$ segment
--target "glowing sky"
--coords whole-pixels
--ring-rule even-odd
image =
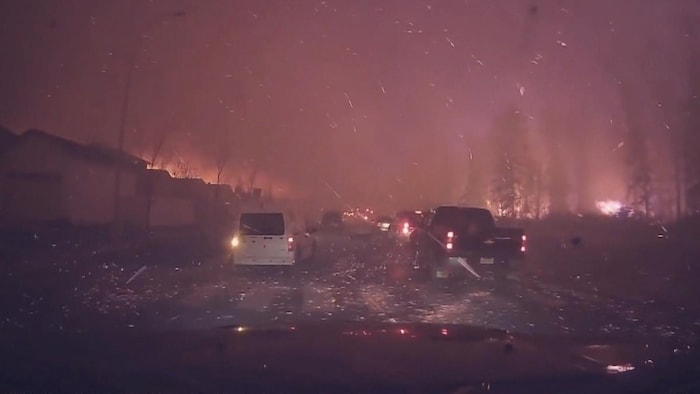
[[[688,21],[699,21],[700,1],[615,0],[389,1],[228,0],[168,1],[13,0],[0,2],[0,47],[4,56],[0,66],[0,123],[20,132],[32,126],[82,141],[116,145],[125,78],[133,55],[136,66],[129,102],[127,146],[136,151],[147,149],[154,134],[172,130],[163,154],[190,156],[205,174],[212,174],[217,154],[229,154],[231,163],[224,177],[233,182],[245,163],[254,162],[266,182],[299,195],[311,192],[326,203],[370,203],[381,207],[417,204],[420,193],[428,200],[441,200],[445,194],[458,195],[463,188],[468,147],[485,145],[494,116],[514,105],[530,117],[536,151],[546,138],[537,122],[544,110],[567,114],[569,121],[561,147],[570,161],[579,160],[594,175],[586,187],[594,199],[623,198],[625,183],[617,146],[625,138],[616,75],[634,85],[644,123],[657,146],[665,144],[664,124],[674,122],[657,109],[659,96],[677,103],[686,91],[688,52],[697,47],[697,39],[688,35]],[[584,140],[589,144],[581,159],[574,153]],[[654,158],[662,169],[667,158],[655,153]]]

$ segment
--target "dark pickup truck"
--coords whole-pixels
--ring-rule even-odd
[[[454,206],[442,206],[433,210],[425,225],[412,231],[410,245],[413,256],[413,266],[419,278],[432,279],[444,279],[457,277],[472,276],[479,278],[490,276],[504,280],[512,264],[524,258],[526,251],[526,237],[522,229],[512,228],[498,228],[490,211],[486,209]]]

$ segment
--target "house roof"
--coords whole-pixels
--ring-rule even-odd
[[[108,165],[119,165],[129,167],[145,167],[147,162],[139,157],[107,147],[96,145],[86,145],[48,133],[44,131],[35,129],[29,129],[20,136],[20,141],[35,138],[44,139],[58,146],[67,153],[81,159]]]
[[[0,151],[4,150],[10,146],[19,139],[19,135],[15,134],[12,130],[0,124]]]
[[[173,178],[175,182],[179,184],[180,185],[188,187],[202,187],[206,186],[206,184],[203,179],[197,178]]]
[[[147,169],[144,175],[153,181],[169,181],[173,179],[169,172],[167,170],[157,169]]]
[[[230,194],[228,193],[233,194],[233,190],[231,186],[228,184],[222,184],[208,183],[207,186],[208,187],[214,190],[219,190],[219,192]]]

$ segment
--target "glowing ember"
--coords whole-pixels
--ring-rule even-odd
[[[620,201],[610,200],[606,200],[604,201],[597,201],[596,206],[603,214],[608,215],[615,215],[619,213],[623,206],[623,205]]]

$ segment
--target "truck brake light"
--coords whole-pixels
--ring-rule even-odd
[[[521,245],[520,250],[522,253],[526,252],[526,243],[527,239],[526,235],[522,235],[521,240]]]
[[[453,244],[454,236],[454,232],[452,231],[448,231],[447,233],[447,237],[446,241],[445,246],[447,250],[453,250],[454,248],[454,242]]]
[[[293,237],[290,237],[287,239],[288,243],[288,251],[294,251],[295,245]]]

